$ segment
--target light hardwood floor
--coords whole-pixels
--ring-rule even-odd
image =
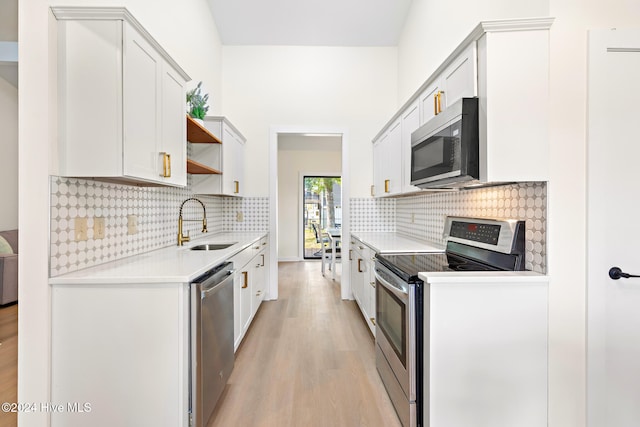
[[[279,270],[279,300],[263,302],[236,356],[234,370],[208,427],[247,426],[368,426],[401,427],[375,367],[374,341],[355,302],[340,300],[340,283],[320,275],[320,262],[280,263]]]
[[[17,402],[17,369],[18,305],[15,304],[10,306],[0,308],[0,403],[9,402]],[[17,425],[17,413],[5,413],[0,410],[0,427],[12,427]]]

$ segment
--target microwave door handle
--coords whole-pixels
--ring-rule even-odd
[[[383,278],[376,272],[374,274],[376,279],[383,287],[391,292],[396,296],[406,303],[409,296],[407,292],[395,286]]]

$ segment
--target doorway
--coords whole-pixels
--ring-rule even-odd
[[[348,131],[339,127],[310,127],[289,126],[287,127],[271,127],[269,152],[270,178],[269,186],[270,208],[269,232],[270,236],[270,285],[267,299],[278,299],[278,262],[295,261],[304,260],[300,234],[302,219],[302,204],[299,200],[301,192],[300,172],[308,172],[307,175],[323,176],[327,172],[326,176],[341,176],[341,198],[344,202],[341,206],[341,231],[344,236],[349,234],[349,152]],[[293,175],[283,176],[283,171],[291,168],[284,168],[292,163],[281,157],[283,147],[287,146],[287,139],[303,136],[307,142],[312,140],[307,138],[338,138],[337,151],[340,155],[338,170],[330,171],[317,153],[296,153],[300,156],[306,158],[306,165]],[[341,299],[352,299],[348,275],[344,275],[340,283]],[[314,150],[325,145],[326,141],[320,144],[297,145],[296,149],[310,148]],[[286,198],[288,194],[295,194],[294,199],[290,204]],[[342,251],[348,251],[348,239],[343,243]],[[287,187],[295,187],[295,192],[290,191]],[[287,247],[289,252],[283,254]]]
[[[340,176],[312,176],[304,175],[302,181],[302,229],[300,234],[303,238],[302,245],[304,259],[321,259],[322,245],[329,240],[325,235],[329,229],[340,229],[342,225],[342,194],[341,187],[342,181]]]

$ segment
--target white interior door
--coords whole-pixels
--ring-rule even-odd
[[[588,426],[635,427],[640,425],[640,278],[611,279],[608,274],[610,268],[616,266],[631,274],[640,274],[640,157],[640,30],[598,30],[589,32],[588,97],[588,297]]]

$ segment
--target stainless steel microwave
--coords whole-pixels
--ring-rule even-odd
[[[470,184],[479,179],[479,129],[478,98],[462,98],[412,133],[411,138],[411,184],[423,188],[457,188]]]

